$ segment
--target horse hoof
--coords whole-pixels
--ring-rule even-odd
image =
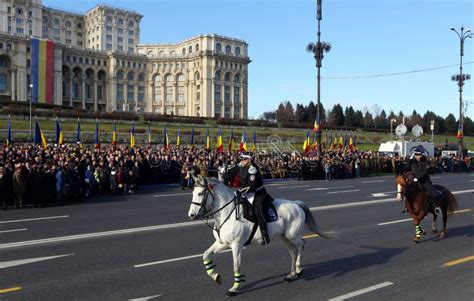
[[[298,278],[301,278],[303,275],[303,271],[300,272],[296,274]]]
[[[415,243],[419,243],[421,239],[420,237],[415,237],[412,241]]]
[[[437,233],[438,232],[437,228],[432,228],[432,233]]]
[[[237,295],[237,293],[229,291],[226,293],[227,298],[228,297],[233,297]]]
[[[289,283],[294,281],[295,280],[289,277],[285,277],[284,280],[284,282]]]
[[[441,232],[440,237],[442,239],[444,239],[445,238],[447,234],[445,232]]]
[[[427,234],[426,230],[423,229],[422,234],[425,235]]]
[[[216,279],[215,277],[215,281],[217,284],[221,284],[221,278],[220,274],[217,274]]]

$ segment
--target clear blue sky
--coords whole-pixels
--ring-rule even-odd
[[[332,43],[332,49],[323,60],[322,77],[364,76],[408,71],[452,65],[457,66],[438,70],[394,76],[348,80],[322,79],[321,100],[327,110],[338,102],[344,107],[352,105],[355,109],[372,108],[377,104],[387,112],[391,110],[409,115],[415,110],[423,115],[428,109],[445,118],[451,112],[458,118],[459,106],[457,87],[449,78],[459,70],[459,37],[448,28],[474,28],[474,5],[472,0],[323,0],[322,40]],[[316,70],[313,57],[304,51],[307,43],[316,40],[315,0],[120,0],[109,3],[136,10],[144,15],[141,25],[141,43],[175,43],[196,35],[213,33],[243,39],[249,44],[249,55],[252,61],[249,67],[249,115],[256,118],[265,111],[276,109],[280,102],[285,100],[307,104],[311,100],[316,100]],[[76,1],[43,0],[44,5],[84,12],[96,5],[99,1],[86,0]],[[474,78],[465,83],[463,98],[470,102],[465,116],[474,117]],[[464,62],[474,62],[474,39],[466,39]],[[464,73],[469,73],[474,77],[473,64],[464,64]]]

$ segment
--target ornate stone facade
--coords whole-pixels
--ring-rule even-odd
[[[54,104],[98,111],[119,111],[152,112],[159,114],[231,118],[247,118],[248,100],[247,96],[248,74],[248,45],[245,41],[212,34],[194,37],[176,44],[139,44],[140,23],[143,16],[134,11],[110,6],[98,5],[83,15],[54,8],[43,7],[40,0],[14,1],[13,8],[10,1],[0,0],[0,100],[8,100],[28,102],[30,98],[31,54],[31,38],[38,38],[54,40]]]

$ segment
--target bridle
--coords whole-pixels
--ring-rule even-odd
[[[212,206],[209,210],[206,207],[209,195],[212,197],[212,201],[214,201],[215,197],[214,193],[212,189],[208,184],[206,179],[204,179],[204,183],[200,183],[196,181],[196,184],[200,187],[204,188],[203,197],[200,203],[196,202],[191,203],[200,207],[200,208],[196,216],[202,221],[210,228],[218,233],[218,236],[220,230],[224,224],[228,221],[234,210],[236,210],[238,204],[235,203],[235,198],[231,199],[230,201],[220,208],[212,212]],[[218,227],[209,225],[208,221],[210,217],[227,207],[227,206],[234,203],[234,207],[229,214],[224,220]]]

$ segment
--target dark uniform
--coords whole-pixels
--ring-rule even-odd
[[[429,199],[433,201],[435,207],[439,206],[439,202],[437,193],[435,191],[429,175],[429,163],[424,155],[419,162],[416,158],[409,159],[405,167],[405,172],[410,171],[418,181],[428,195]]]
[[[268,235],[266,222],[262,211],[262,207],[264,203],[272,200],[263,186],[263,181],[261,175],[257,166],[253,162],[249,162],[246,167],[240,167],[239,170],[240,179],[239,184],[239,188],[247,190],[246,194],[247,193],[254,192],[255,194],[253,205],[256,218],[260,227],[261,233],[264,240],[261,244],[268,244],[270,240]]]

